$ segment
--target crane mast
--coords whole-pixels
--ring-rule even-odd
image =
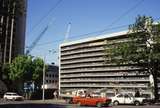
[[[71,23],[69,23],[67,27],[67,30],[65,36],[65,40],[63,41],[67,41],[70,33],[71,27]]]
[[[26,52],[26,55],[28,55],[33,49],[41,38],[45,33],[47,31],[48,27],[48,24],[40,34],[33,42],[28,48]]]
[[[26,55],[28,55],[34,48],[39,41],[48,29],[51,24],[55,21],[55,18],[53,18],[49,23],[38,36],[32,43],[28,48],[26,52]]]

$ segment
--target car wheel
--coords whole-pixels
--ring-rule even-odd
[[[77,105],[80,106],[81,106],[81,102],[77,102]]]
[[[21,101],[24,101],[24,98],[21,98]]]
[[[4,100],[7,101],[8,100],[5,96]]]
[[[116,107],[119,103],[118,101],[114,101],[113,103]]]
[[[139,107],[140,103],[139,101],[135,101],[134,103],[137,107],[138,105]]]
[[[72,102],[71,99],[66,99],[66,103],[70,104]]]
[[[95,105],[99,108],[101,108],[102,104],[103,103],[99,102]]]
[[[15,98],[13,98],[12,101],[15,101]]]

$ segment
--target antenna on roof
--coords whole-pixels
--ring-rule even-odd
[[[69,21],[67,28],[66,35],[65,33],[65,38],[64,42],[66,42],[67,41],[70,34],[71,27],[71,23]]]

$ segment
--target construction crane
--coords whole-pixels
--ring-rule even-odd
[[[48,29],[51,24],[53,23],[54,20],[55,22],[55,19],[53,19],[52,23],[49,23],[38,36],[28,48],[26,52],[26,55],[29,55],[31,51],[35,48],[36,45],[45,33]]]
[[[65,35],[65,39],[64,41],[65,43],[68,39],[70,32],[71,28],[71,24],[70,21],[67,27],[67,30]]]
[[[47,31],[48,27],[49,26],[45,27],[44,29],[40,34],[33,42],[28,48],[26,52],[26,55],[28,55],[33,49],[41,38],[45,33]]]

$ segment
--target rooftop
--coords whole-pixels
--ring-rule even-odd
[[[119,36],[124,35],[126,35],[128,31],[120,31],[122,32],[118,32],[109,34],[99,35],[95,37],[93,37],[82,39],[72,41],[68,42],[63,42],[65,43],[60,44],[60,46],[65,46],[69,45],[78,44],[84,42],[92,41],[102,39],[110,38]]]

